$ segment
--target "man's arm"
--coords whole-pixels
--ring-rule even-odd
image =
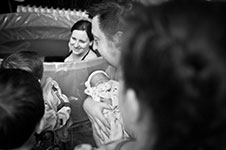
[[[110,107],[105,103],[94,101],[91,97],[87,97],[87,100],[86,98],[83,104],[83,107],[89,118],[92,123],[92,124],[96,124],[96,130],[101,130],[102,130],[108,137],[110,133],[109,132],[110,125],[108,121],[106,119],[103,114],[103,109],[110,109]],[[100,138],[102,138],[101,134],[98,133],[98,131],[97,132],[97,133]]]

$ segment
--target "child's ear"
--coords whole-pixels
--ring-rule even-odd
[[[139,116],[141,115],[140,106],[138,101],[137,96],[134,90],[132,89],[128,89],[126,92],[126,98],[128,106],[128,109],[130,110],[128,110],[131,115],[131,121],[134,123],[138,121],[139,121]]]

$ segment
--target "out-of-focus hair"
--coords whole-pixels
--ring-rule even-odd
[[[41,58],[38,54],[37,52],[33,51],[20,51],[15,53],[14,53],[10,55],[6,58],[3,60],[2,65],[1,63],[2,68],[15,68],[22,69],[27,71],[32,72],[32,74],[37,78],[35,79],[41,80],[41,79],[43,75],[43,62]]]
[[[18,69],[0,69],[0,142],[0,149],[11,149],[18,148],[25,144],[25,143],[31,136],[33,134],[36,127],[39,122],[44,114],[44,102],[42,94],[42,90],[40,84],[36,78],[30,73],[26,71]]]
[[[226,2],[194,1],[191,0],[187,1],[179,0],[164,3],[157,6],[151,6],[140,9],[136,15],[127,18],[130,29],[124,41],[125,45],[122,52],[121,62],[122,74],[125,83],[125,87],[134,89],[141,104],[151,110],[156,130],[156,143],[153,150],[184,150],[213,149],[222,150],[226,148],[225,139],[226,141],[226,50]]]

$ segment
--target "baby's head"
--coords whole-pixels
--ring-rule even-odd
[[[86,83],[86,86],[89,87],[97,87],[99,84],[104,83],[110,80],[109,76],[103,71],[101,70],[96,70],[98,71],[94,71],[89,77]]]
[[[2,68],[9,68],[20,69],[25,70],[32,73],[36,79],[41,80],[41,79],[43,75],[43,62],[40,55],[34,51],[21,51],[14,53],[10,55],[6,58],[3,61],[1,65]]]
[[[109,83],[108,85],[107,83],[110,79],[106,72],[105,72],[101,70],[97,70],[92,73],[91,74],[88,78],[88,79],[85,83],[85,84],[87,88],[85,91],[85,93],[92,96],[92,92],[91,92],[92,90],[90,89],[96,89],[96,88],[98,89],[94,95],[97,96],[98,94],[98,98],[101,98],[97,101],[108,103],[106,104],[112,105],[112,101],[110,95],[109,96],[109,92],[105,92],[108,91],[111,87]],[[104,83],[105,83],[107,84],[103,84]]]

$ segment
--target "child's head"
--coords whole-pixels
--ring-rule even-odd
[[[86,83],[86,86],[95,87],[102,83],[104,83],[110,80],[109,76],[103,71],[101,70],[96,70],[98,71],[94,71],[89,77]]]
[[[2,68],[16,68],[20,69],[25,70],[32,73],[35,77],[36,79],[41,80],[41,79],[43,75],[43,62],[40,56],[34,51],[20,51],[15,53],[14,53],[9,56],[3,60],[2,65],[1,63]]]
[[[34,141],[34,137],[32,136],[36,128],[44,114],[44,102],[43,98],[42,91],[40,84],[31,74],[26,71],[18,69],[0,69],[0,142],[0,149],[11,149],[25,147],[32,146]]]

